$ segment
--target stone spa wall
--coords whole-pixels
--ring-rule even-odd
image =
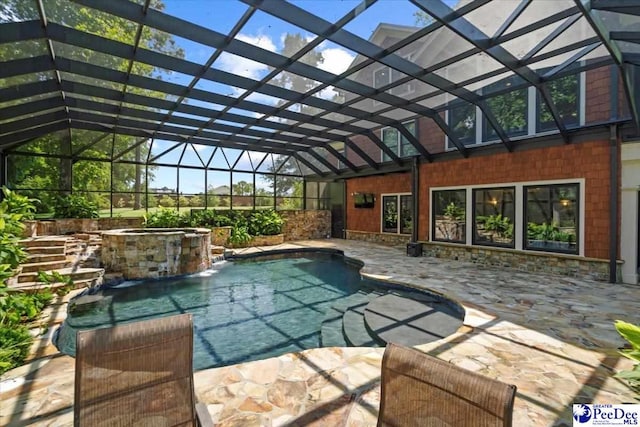
[[[125,279],[160,278],[194,273],[206,270],[211,264],[210,246],[211,242],[210,230],[205,228],[165,229],[125,229],[102,232],[102,263],[107,271],[114,272],[121,272]]]

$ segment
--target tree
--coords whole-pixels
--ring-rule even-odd
[[[267,182],[268,187],[272,189],[277,197],[291,197],[296,188],[296,184],[304,181],[300,174],[297,164],[294,159],[286,155],[273,155],[273,166],[269,168],[269,174],[262,175],[262,179]],[[300,188],[300,197],[302,196],[301,185]]]
[[[273,79],[273,83],[278,86],[300,93],[305,93],[318,86],[318,82],[287,71],[283,71],[277,77]],[[289,58],[293,56],[308,44],[305,36],[301,34],[291,34],[287,33],[284,38],[283,47],[281,54]],[[321,51],[315,49],[302,56],[300,62],[316,67],[325,61]],[[310,115],[314,115],[320,113],[320,109],[299,103],[299,112]]]
[[[252,195],[253,193],[253,184],[249,183],[245,181],[240,181],[237,183],[232,185],[232,190],[233,195],[237,195],[241,196]]]

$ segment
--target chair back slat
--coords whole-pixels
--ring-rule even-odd
[[[75,378],[76,382],[74,416],[76,426],[132,426],[191,426],[195,425],[195,406],[192,363],[193,331],[191,314],[179,315],[120,325],[114,327],[77,332],[77,342]]]
[[[512,416],[516,387],[467,370],[414,349],[389,343],[385,351],[382,366],[381,402],[378,426],[392,427],[411,426],[438,427],[512,427]]]

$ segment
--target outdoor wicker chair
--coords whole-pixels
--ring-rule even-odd
[[[511,427],[513,406],[516,387],[467,370],[414,349],[388,343],[383,357],[380,411],[377,426],[392,427],[410,426],[431,427],[499,427]]]
[[[77,333],[75,383],[74,426],[210,426],[214,425],[205,405],[195,403],[192,363],[193,347],[193,330],[191,314],[179,315],[125,324],[109,328],[81,331]]]

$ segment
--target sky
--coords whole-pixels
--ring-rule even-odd
[[[228,34],[247,10],[248,6],[242,2],[230,0],[164,0],[166,13],[223,34]],[[308,42],[315,38],[314,34],[258,10],[251,17],[238,34],[237,39],[273,52],[281,52],[286,34],[301,34]],[[414,13],[419,9],[406,0],[380,0],[353,19],[344,29],[364,39],[368,39],[380,22],[411,26],[416,24]],[[351,0],[292,0],[293,4],[333,24],[362,2]],[[238,75],[259,80],[270,72],[265,65],[228,53],[224,53],[213,63],[212,67]],[[330,41],[325,41],[316,48],[322,53],[323,61],[318,67],[335,75],[344,72],[356,57],[355,53]],[[206,62],[214,52],[214,48],[174,36],[175,43],[184,49],[186,60],[202,64]],[[204,192],[203,171],[181,170],[180,191],[186,194]],[[201,79],[195,87],[229,96],[239,97],[245,90]],[[169,170],[162,170],[150,186],[175,188],[176,174]],[[188,85],[193,77],[173,72],[162,76],[163,80],[179,84]],[[256,93],[250,96],[248,100],[275,106],[279,99]],[[182,153],[182,147],[159,157],[158,162],[169,163],[176,162]],[[175,142],[155,141],[152,157],[174,146]],[[208,185],[228,185],[228,177],[221,174],[211,174]],[[196,153],[189,147],[183,158],[183,164],[199,164]],[[220,110],[221,106],[188,98],[188,104]],[[218,154],[209,166],[227,168],[224,158]],[[199,145],[196,149],[203,158],[211,155],[212,149]],[[230,112],[258,118],[256,113],[234,108]],[[249,166],[250,157],[245,154],[237,163],[240,167]],[[331,98],[334,94],[331,87],[320,92],[320,97]],[[229,157],[238,158],[239,152],[227,150]],[[194,115],[192,118],[203,119]]]

